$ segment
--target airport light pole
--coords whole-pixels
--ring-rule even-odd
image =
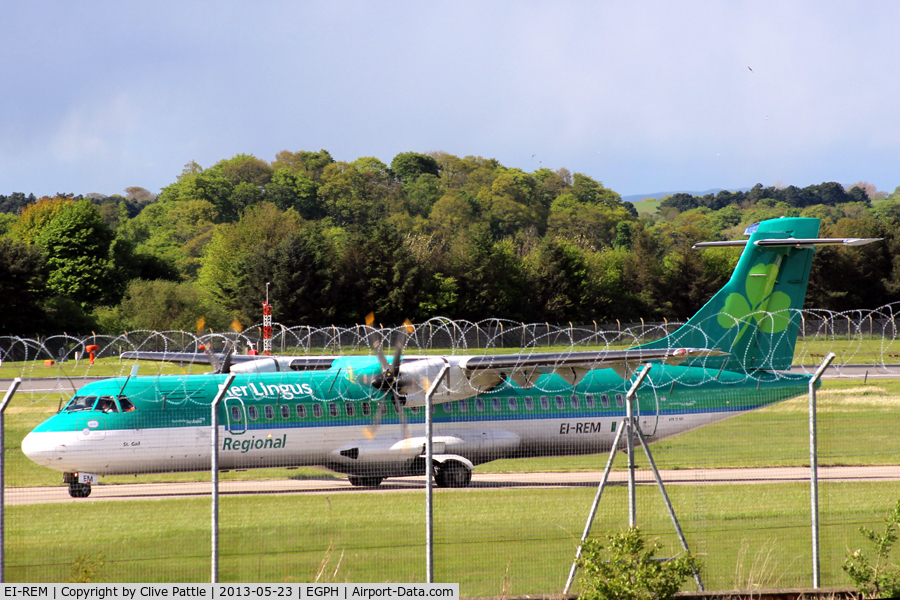
[[[5,499],[4,495],[5,481],[5,446],[4,431],[5,427],[4,416],[6,408],[22,381],[20,377],[16,377],[7,391],[0,405],[0,583],[5,582],[5,556],[4,552],[5,542],[5,522],[4,518],[5,510],[4,505]]]
[[[218,451],[219,445],[219,431],[218,406],[236,377],[236,373],[229,373],[224,383],[220,388],[211,405],[211,469],[212,491],[212,524],[212,538],[211,583],[218,583],[218,549],[219,473]]]

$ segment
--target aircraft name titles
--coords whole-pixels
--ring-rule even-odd
[[[297,384],[282,384],[274,385],[248,383],[247,385],[231,386],[228,391],[228,397],[233,398],[249,397],[264,398],[273,396],[277,399],[292,400],[297,396],[314,394],[312,388],[309,383]]]
[[[252,449],[256,450],[261,449],[277,449],[285,447],[286,443],[286,433],[280,438],[275,438],[269,437],[265,439],[257,439],[255,436],[250,439],[238,439],[227,437],[223,439],[223,450],[238,450],[242,453],[246,453]]]

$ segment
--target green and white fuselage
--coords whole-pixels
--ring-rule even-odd
[[[330,369],[299,373],[238,374],[219,407],[219,463],[223,470],[316,465],[360,477],[389,477],[421,473],[424,438],[424,407],[404,407],[409,426],[406,438],[392,402],[367,384],[344,377],[349,368],[361,375],[378,372],[379,364],[373,357],[337,358]],[[102,475],[202,470],[210,466],[211,436],[211,403],[226,375],[194,375],[110,379],[85,385],[66,409],[37,427],[22,444],[27,455],[37,463],[64,472],[88,472]],[[591,453],[610,449],[618,423],[625,418],[624,398],[628,385],[612,368],[589,371],[574,387],[555,374],[542,375],[531,389],[523,389],[510,381],[486,393],[435,405],[433,416],[435,454],[461,456],[475,465],[502,458]],[[651,442],[693,429],[801,394],[808,388],[808,376],[761,373],[753,377],[727,371],[656,364],[638,391],[634,408],[643,432]],[[387,411],[372,434],[373,412]],[[100,403],[101,398],[117,401],[116,413]],[[135,407],[123,413],[124,399]],[[92,402],[94,408],[71,409]]]

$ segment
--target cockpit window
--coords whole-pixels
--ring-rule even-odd
[[[98,401],[94,409],[96,411],[107,413],[119,413],[119,408],[115,399],[111,396],[101,396]]]
[[[75,396],[71,402],[66,406],[65,411],[70,412],[89,410],[92,408],[97,399],[97,396]]]
[[[125,396],[119,396],[118,398],[120,406],[121,406],[122,412],[130,412],[135,410],[135,405]]]

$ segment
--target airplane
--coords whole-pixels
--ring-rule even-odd
[[[22,441],[22,451],[35,463],[62,472],[72,498],[86,498],[100,476],[205,470],[211,466],[211,403],[231,372],[236,375],[219,406],[218,463],[223,470],[281,467],[320,466],[346,475],[353,486],[375,487],[386,478],[425,474],[425,392],[445,365],[449,368],[433,397],[433,470],[438,487],[468,487],[474,466],[502,458],[586,454],[608,451],[626,411],[624,396],[637,369],[648,362],[652,368],[636,394],[635,410],[642,433],[651,443],[806,393],[811,375],[790,373],[815,246],[824,244],[861,245],[876,239],[818,238],[819,219],[783,218],[764,221],[746,229],[747,240],[698,243],[697,247],[744,246],[731,279],[685,324],[666,337],[625,350],[403,357],[408,332],[401,327],[392,361],[385,358],[378,332],[367,328],[375,356],[331,356],[267,357],[210,354],[217,372],[207,374],[116,377],[83,386],[59,412],[36,427]],[[158,358],[180,362],[194,361],[198,355],[131,352],[122,358]]]

